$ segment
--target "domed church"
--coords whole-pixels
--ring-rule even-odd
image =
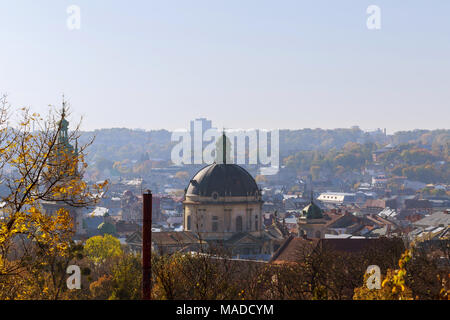
[[[253,177],[244,169],[238,165],[225,163],[221,164],[213,163],[199,171],[190,182],[185,195],[184,206],[184,223],[186,231],[202,232],[204,239],[219,239],[224,240],[229,238],[234,234],[240,232],[250,232],[260,236],[262,228],[262,203],[260,191]]]
[[[216,162],[201,169],[191,180],[185,191],[185,197],[183,202],[184,210],[184,230],[199,234],[201,238],[209,242],[220,242],[227,247],[231,247],[234,253],[245,255],[264,254],[271,254],[273,249],[270,242],[271,238],[264,230],[262,211],[263,203],[260,190],[254,178],[243,168],[235,164],[227,163],[228,156],[226,150],[228,140],[223,133],[218,145],[223,144],[223,154],[221,163]]]

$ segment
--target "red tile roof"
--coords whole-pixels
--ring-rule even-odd
[[[313,240],[296,237],[289,237],[275,253],[269,262],[277,264],[284,263],[300,262],[301,259],[304,253],[310,252],[314,249],[320,248],[328,250],[350,253],[357,253],[375,246],[379,246],[386,245],[387,241],[399,242],[396,244],[403,245],[400,239],[388,239],[384,238],[372,239],[317,239]]]

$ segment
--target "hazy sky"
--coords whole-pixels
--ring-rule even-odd
[[[414,1],[373,0],[369,1],[205,0],[116,1],[110,0],[0,0],[0,93],[8,93],[10,102],[16,107],[27,105],[41,112],[46,110],[48,104],[59,104],[62,92],[67,96],[75,116],[85,116],[83,129],[122,127],[150,129],[167,128],[187,128],[191,119],[202,116],[211,119],[218,128],[332,128],[359,125],[362,129],[385,128],[389,131],[418,128],[450,128],[450,0]],[[381,8],[381,30],[367,30],[367,7],[373,3]],[[66,25],[68,5],[78,5],[81,10],[81,29],[70,31]]]

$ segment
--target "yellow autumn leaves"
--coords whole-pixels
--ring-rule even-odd
[[[407,272],[405,268],[408,261],[410,261],[412,254],[412,250],[406,250],[401,256],[398,262],[399,269],[394,270],[388,269],[385,277],[381,284],[381,289],[368,289],[365,284],[363,286],[356,289],[353,298],[355,300],[412,300],[412,292],[405,284]],[[366,283],[369,275],[366,274],[364,278],[364,283]]]
[[[69,133],[66,125],[64,133],[61,124],[65,113],[51,111],[44,120],[39,114],[30,112],[29,108],[23,108],[15,126],[10,126],[10,118],[5,98],[0,98],[0,177],[2,186],[7,190],[2,192],[0,220],[0,275],[8,275],[0,278],[0,299],[20,299],[29,297],[33,294],[40,295],[45,288],[51,288],[52,295],[60,291],[59,284],[48,285],[56,275],[50,273],[64,260],[71,259],[72,255],[74,224],[73,218],[69,212],[74,207],[81,207],[94,204],[105,187],[106,183],[90,186],[83,181],[82,174],[78,168],[85,168],[83,151],[85,147],[75,148],[70,147],[78,137],[77,128]],[[59,272],[55,277],[65,276],[65,271]],[[42,272],[42,275],[35,274],[39,267]],[[46,283],[41,287],[42,282]]]

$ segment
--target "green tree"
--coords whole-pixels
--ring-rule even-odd
[[[123,253],[120,243],[118,239],[108,234],[103,235],[105,236],[95,236],[88,239],[84,247],[85,253],[87,257],[91,259],[95,263],[99,263],[103,262],[108,258],[119,256]]]
[[[142,270],[141,256],[137,255],[131,254],[126,254],[121,258],[117,264],[112,270],[112,291],[109,300],[132,300],[141,299]]]

